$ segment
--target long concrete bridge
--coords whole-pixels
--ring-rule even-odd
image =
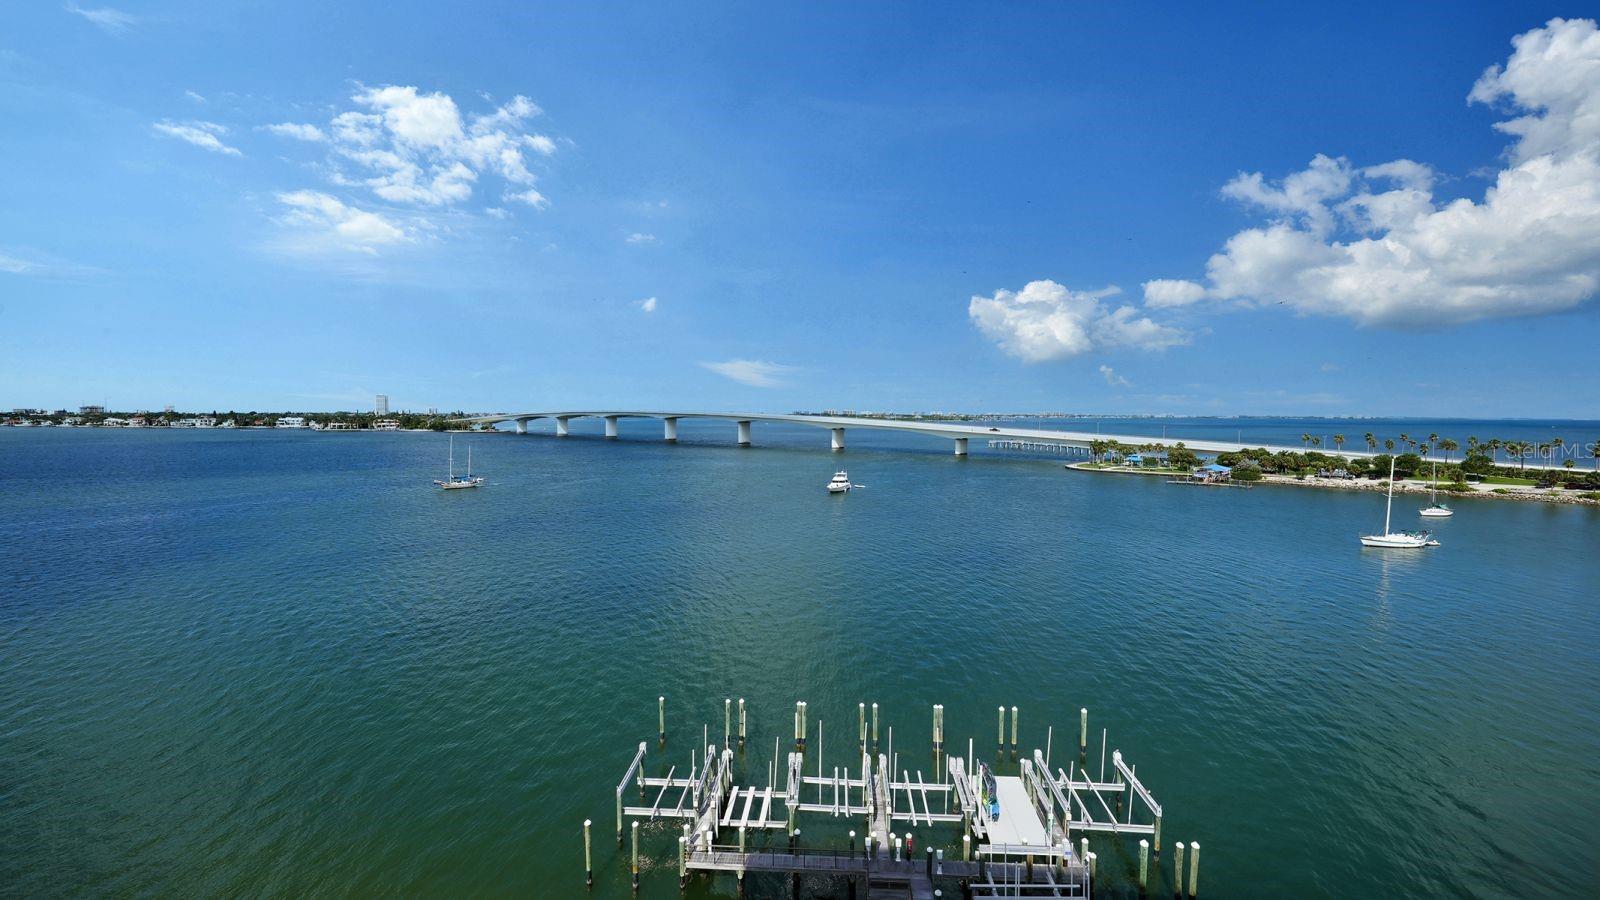
[[[752,441],[754,423],[765,422],[805,425],[830,430],[832,450],[839,451],[845,448],[846,429],[873,429],[921,434],[953,440],[955,455],[966,456],[971,439],[1008,439],[1060,444],[1087,450],[1093,441],[1115,441],[1125,445],[1138,446],[1159,443],[1170,447],[1181,441],[1188,449],[1207,455],[1265,446],[1268,451],[1304,452],[1304,447],[1237,443],[1204,439],[1157,438],[1153,436],[1081,432],[1017,427],[1009,424],[979,425],[910,419],[894,419],[841,416],[688,411],[603,410],[605,409],[506,413],[469,418],[469,422],[491,424],[513,422],[518,433],[527,433],[527,422],[540,419],[554,419],[557,437],[569,435],[569,421],[575,418],[603,418],[606,438],[617,438],[620,418],[649,418],[663,421],[664,440],[675,443],[681,419],[713,419],[736,423],[736,444],[747,447]],[[1348,457],[1376,455],[1366,451],[1328,450]]]

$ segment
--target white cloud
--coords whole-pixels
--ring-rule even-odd
[[[242,156],[242,152],[235,148],[224,143],[220,137],[228,131],[225,127],[214,123],[201,121],[177,122],[164,120],[153,125],[153,129],[159,133],[174,137],[206,150],[227,155]]]
[[[1107,384],[1114,387],[1131,387],[1131,383],[1124,377],[1117,374],[1111,366],[1102,364],[1098,368],[1099,372],[1104,378]]]
[[[0,272],[12,274],[26,274],[39,268],[37,264],[25,259],[10,255],[4,252],[0,252]]]
[[[286,123],[264,126],[269,131],[299,140],[328,142],[331,156],[330,179],[340,186],[367,188],[389,203],[442,207],[467,202],[486,176],[496,176],[504,182],[500,191],[502,202],[517,202],[540,209],[548,205],[546,197],[534,187],[538,177],[529,169],[530,154],[545,158],[557,152],[553,139],[526,131],[526,122],[541,112],[531,100],[520,95],[482,115],[464,114],[454,98],[442,92],[425,92],[414,86],[361,87],[350,98],[357,108],[335,114],[323,128],[310,124]]]
[[[513,216],[508,210],[497,207],[490,207],[485,209],[485,213],[490,216],[497,219],[508,219]]]
[[[207,102],[206,98],[199,93],[193,90],[185,90],[184,95],[193,102],[202,104]]]
[[[657,242],[657,238],[654,234],[634,232],[628,235],[625,240],[630,244],[652,244]]]
[[[782,385],[781,377],[789,373],[796,371],[795,367],[764,361],[734,359],[721,362],[700,362],[701,366],[722,376],[743,384],[756,387],[776,387]]]
[[[656,297],[652,296],[639,301],[637,305],[645,313],[652,313],[657,309],[658,301]]]
[[[1335,363],[1329,362],[1323,362],[1319,368],[1322,373],[1334,373],[1341,370],[1341,366]]]
[[[995,341],[1003,351],[1030,363],[1065,359],[1093,351],[1114,348],[1157,350],[1185,343],[1188,337],[1181,331],[1140,315],[1132,306],[1109,307],[1101,301],[1121,292],[1116,286],[1093,292],[1073,291],[1051,280],[1030,281],[1020,292],[999,289],[992,297],[972,296],[969,305],[969,316],[984,335]]]
[[[108,33],[122,33],[137,22],[137,18],[129,13],[112,8],[87,9],[70,2],[64,5],[64,9],[83,18]]]
[[[548,200],[538,191],[530,188],[524,191],[516,192],[509,192],[504,195],[504,200],[521,202],[538,209],[548,206]]]
[[[411,240],[405,229],[379,214],[349,206],[336,198],[321,192],[302,190],[277,194],[277,199],[290,210],[282,219],[283,224],[295,229],[303,240],[301,248],[311,250],[344,250],[373,254],[381,247]]]
[[[1152,308],[1165,308],[1189,305],[1203,299],[1205,295],[1205,287],[1192,281],[1168,279],[1156,279],[1142,283],[1145,305]]]
[[[1600,31],[1593,20],[1555,20],[1516,37],[1507,63],[1489,67],[1471,89],[1468,100],[1503,108],[1516,116],[1494,126],[1515,139],[1506,152],[1507,161],[1481,199],[1435,200],[1433,169],[1404,159],[1355,170],[1345,159],[1318,154],[1307,169],[1272,184],[1259,173],[1242,174],[1223,188],[1223,194],[1273,214],[1271,222],[1235,234],[1207,263],[1207,295],[1247,302],[1279,302],[1305,313],[1345,316],[1361,324],[1416,327],[1443,326],[1490,318],[1551,313],[1576,307],[1600,292]]]
[[[328,135],[320,128],[314,125],[302,123],[280,123],[262,126],[264,130],[280,136],[308,142],[322,142],[328,140]]]

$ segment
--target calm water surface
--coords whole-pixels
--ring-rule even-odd
[[[659,442],[659,422],[625,422],[622,438],[501,435],[472,439],[485,490],[444,495],[429,489],[445,455],[443,435],[0,429],[0,895],[582,895],[581,820],[596,820],[596,897],[627,897],[626,859],[614,849],[612,790],[638,741],[651,739],[651,768],[685,764],[706,723],[719,742],[723,697],[748,699],[752,748],[743,766],[762,772],[799,698],[823,724],[829,764],[845,765],[857,701],[880,702],[906,766],[929,771],[929,705],[944,702],[951,745],[991,747],[996,705],[1020,706],[1024,746],[1043,746],[1051,722],[1060,762],[1085,705],[1167,808],[1164,842],[1200,840],[1206,896],[1592,896],[1600,867],[1600,523],[1595,509],[1468,499],[1439,529],[1444,546],[1416,555],[1361,550],[1354,536],[1381,523],[1382,496],[1302,489],[1200,490],[1149,479],[1067,472],[1057,463],[984,454],[958,461],[943,440],[852,432],[849,452],[830,456],[822,430],[757,425],[755,449],[733,449],[731,423],[684,423],[679,446]],[[671,830],[647,828],[644,897],[678,897]],[[1106,881],[1127,880],[1136,863],[1129,847],[1098,841]],[[839,464],[868,488],[835,498],[821,488]],[[655,697],[668,695],[668,747],[655,753]],[[731,878],[692,884],[691,896],[733,896]],[[782,883],[751,878],[752,896],[783,896]],[[1409,524],[1418,501],[1404,499],[1396,514]]]

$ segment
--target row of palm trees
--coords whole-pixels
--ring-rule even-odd
[[[1536,455],[1547,460],[1566,446],[1563,438],[1557,437],[1541,442],[1493,438],[1484,442],[1475,436],[1468,436],[1466,448],[1468,456],[1481,455],[1494,459],[1500,451],[1517,460],[1525,472],[1527,457]],[[1386,452],[1392,453],[1401,446],[1426,458],[1434,451],[1442,451],[1447,465],[1452,459],[1452,454],[1461,447],[1456,440],[1430,432],[1424,440],[1402,432],[1397,439],[1382,439],[1381,444]],[[1322,447],[1322,438],[1303,432],[1301,439],[1305,447]],[[1363,439],[1371,452],[1376,452],[1381,441],[1373,432],[1366,432]],[[1596,469],[1600,471],[1600,440],[1596,440],[1587,446],[1596,461]],[[1344,434],[1333,434],[1330,440],[1336,451],[1340,450],[1347,439]],[[1567,459],[1563,465],[1569,469],[1574,468],[1575,460]]]

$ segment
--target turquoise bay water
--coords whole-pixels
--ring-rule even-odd
[[[0,893],[8,895],[582,895],[581,820],[595,820],[596,897],[627,897],[627,860],[615,849],[612,789],[640,740],[650,741],[652,771],[686,765],[704,724],[719,742],[723,697],[745,697],[750,709],[749,772],[762,771],[800,698],[823,723],[829,767],[854,763],[844,749],[858,701],[880,702],[905,765],[931,772],[929,706],[945,703],[950,744],[991,759],[996,705],[1020,706],[1024,747],[1042,746],[1053,722],[1055,760],[1065,762],[1084,705],[1166,807],[1164,875],[1173,840],[1201,841],[1206,896],[1590,896],[1600,872],[1600,517],[1594,509],[1469,499],[1438,529],[1444,546],[1415,556],[1361,550],[1354,537],[1382,521],[1382,496],[1302,489],[1208,490],[1063,470],[1058,463],[982,453],[958,461],[943,440],[852,432],[847,454],[825,453],[826,431],[757,425],[755,448],[733,449],[730,423],[684,423],[679,446],[659,442],[659,422],[624,422],[622,438],[503,435],[471,438],[486,489],[443,495],[429,488],[444,459],[443,435],[0,429]],[[643,897],[678,897],[670,828],[648,827]],[[1096,844],[1108,882],[1128,883],[1133,849],[1108,838]],[[867,488],[834,498],[821,487],[839,465]],[[655,751],[656,695],[668,696],[668,746]],[[693,882],[690,896],[733,896],[732,879]],[[751,896],[783,896],[782,883],[751,879]],[[1396,514],[1409,525],[1418,502],[1401,500]]]

